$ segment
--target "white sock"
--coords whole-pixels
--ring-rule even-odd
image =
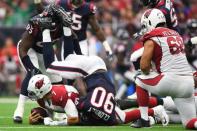
[[[43,38],[43,42],[51,42],[50,30],[49,29],[45,29],[42,33]]]
[[[148,120],[148,107],[141,107],[140,105],[139,109],[140,109],[141,118],[145,120]]]
[[[14,113],[14,117],[18,116],[23,117],[25,105],[25,103],[28,99],[28,97],[21,94],[19,96],[17,107]]]

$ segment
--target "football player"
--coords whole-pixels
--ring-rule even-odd
[[[59,39],[63,36],[63,37],[66,42],[67,46],[67,52],[65,52],[65,56],[73,52],[74,48],[72,47],[77,45],[78,44],[73,45],[72,41],[73,42],[75,38],[72,34],[71,30],[67,31],[69,27],[72,22],[71,17],[68,16],[70,15],[66,15],[64,21],[63,21],[59,10],[61,10],[61,12],[65,12],[60,7],[56,6],[52,7],[53,6],[48,6],[43,12],[43,13],[37,15],[31,18],[25,32],[24,33],[21,39],[18,44],[18,54],[22,64],[24,68],[27,72],[26,76],[22,83],[21,92],[19,98],[18,104],[13,117],[14,122],[18,123],[22,123],[22,119],[24,110],[24,105],[26,100],[28,99],[27,94],[27,88],[29,80],[30,79],[32,74],[40,73],[48,75],[45,68],[43,61],[43,47],[42,43],[48,41],[50,41],[54,43],[57,43]],[[50,80],[51,79],[52,83],[57,83],[62,82],[62,78],[58,75],[49,75]],[[51,37],[45,36],[44,38],[42,35],[42,31],[46,28],[50,28],[49,32],[51,35]],[[81,54],[80,52],[76,52],[76,53]]]
[[[79,123],[79,118],[77,109],[74,103],[77,102],[79,96],[78,92],[74,87],[67,85],[60,84],[54,85],[51,84],[51,80],[45,75],[39,74],[32,77],[29,82],[28,89],[28,94],[29,98],[33,100],[37,100],[38,104],[42,107],[47,110],[47,113],[49,117],[41,118],[44,116],[42,116],[35,111],[30,114],[29,121],[30,124],[36,124],[34,123],[41,124],[37,122],[40,120],[38,119],[44,119],[44,124],[47,125],[70,125],[74,124]],[[61,120],[57,121],[52,120],[53,112],[66,113],[66,118]]]
[[[99,41],[100,40],[102,42],[107,54],[110,57],[108,58],[112,58],[112,52],[111,48],[108,43],[106,39],[103,31],[99,25],[98,23],[95,15],[96,11],[96,6],[92,3],[93,2],[89,3],[83,0],[57,0],[56,3],[63,7],[65,10],[71,14],[73,22],[72,28],[77,35],[78,37],[81,50],[83,55],[88,55],[88,46],[86,32],[88,24],[90,24],[91,27],[93,31],[96,35]],[[42,1],[40,0],[39,0],[40,2]]]
[[[144,50],[141,59],[140,63],[141,75],[137,76],[135,81],[136,85],[137,97],[141,114],[141,118],[135,123],[130,126],[138,128],[145,127],[150,127],[149,121],[147,113],[148,107],[149,96],[148,92],[155,94],[159,96],[171,96],[176,106],[181,117],[183,126],[187,129],[197,129],[196,124],[197,120],[196,115],[196,110],[194,100],[194,81],[191,69],[187,61],[184,50],[184,46],[182,38],[177,32],[166,27],[166,21],[165,17],[161,11],[157,9],[148,9],[143,15],[141,19],[141,25],[143,34],[142,41],[144,46]],[[155,65],[156,71],[151,71],[153,63]]]

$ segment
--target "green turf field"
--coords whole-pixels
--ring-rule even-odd
[[[14,124],[12,120],[12,116],[17,103],[17,99],[15,98],[0,98],[0,131],[135,131],[142,130],[161,131],[172,131],[176,130],[181,131],[179,130],[184,130],[180,124],[178,125],[170,125],[166,127],[162,127],[162,125],[156,125],[151,128],[142,129],[138,129],[130,128],[129,125],[111,126],[113,127],[107,126],[102,126],[98,127],[92,126],[75,126],[55,127],[39,126],[35,125],[33,126],[28,124],[28,115],[31,109],[32,108],[37,106],[38,105],[30,101],[28,101],[26,105],[26,109],[24,117],[23,124]]]

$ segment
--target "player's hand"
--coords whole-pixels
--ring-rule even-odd
[[[36,124],[37,123],[39,119],[43,119],[43,117],[39,114],[35,112],[34,112],[30,114],[29,119],[29,123],[32,124]]]
[[[52,5],[51,6],[51,7],[56,15],[57,15],[62,22],[64,26],[69,27],[73,24],[72,18],[70,14],[69,14],[60,6],[54,4]]]

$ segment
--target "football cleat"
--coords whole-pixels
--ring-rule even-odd
[[[16,116],[13,118],[13,122],[18,124],[22,124],[22,117],[18,116]]]
[[[160,118],[161,121],[163,126],[167,126],[169,122],[169,117],[166,112],[163,106],[159,105],[159,106],[153,108],[154,112],[154,116],[157,118],[157,117]]]
[[[131,124],[130,126],[134,128],[145,128],[152,127],[150,125],[150,121],[149,120],[145,120],[141,118]]]

